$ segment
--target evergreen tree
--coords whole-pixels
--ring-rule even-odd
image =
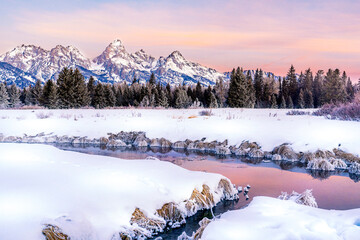
[[[247,94],[248,98],[247,99],[247,103],[245,107],[250,108],[254,108],[254,107],[256,103],[255,91],[252,79],[250,70],[248,70],[246,76],[246,82]]]
[[[185,90],[181,88],[179,88],[175,90],[175,108],[186,108],[190,106],[191,104],[191,100],[188,96]]]
[[[154,73],[151,73],[151,75],[149,81],[149,85],[154,86],[155,86],[156,82],[156,79]]]
[[[111,85],[108,84],[104,86],[104,90],[106,101],[106,106],[110,107],[114,107],[116,103],[116,98],[115,94]]]
[[[304,95],[304,107],[307,108],[314,108],[314,104],[313,95],[311,91],[312,90],[305,90]]]
[[[8,94],[6,85],[4,83],[0,83],[0,108],[7,108],[9,103],[9,96]]]
[[[343,86],[343,81],[340,76],[340,71],[337,69],[333,70],[329,69],[325,77],[324,83],[324,87],[323,98],[325,103],[332,103],[345,102],[346,98],[346,94],[344,84]]]
[[[89,94],[85,80],[84,76],[82,75],[78,69],[76,69],[73,71],[72,78],[73,76],[73,81],[72,81],[74,85],[72,86],[74,94],[74,101],[71,105],[71,107],[79,108],[82,107],[87,106],[89,105],[91,100]]]
[[[222,78],[220,78],[216,83],[214,88],[215,92],[215,96],[217,97],[218,102],[218,106],[220,107],[224,107],[226,102],[227,92],[227,91],[226,87]],[[197,96],[193,96],[195,97],[194,101],[197,97]]]
[[[292,100],[294,100],[298,99],[298,85],[296,77],[295,69],[293,65],[292,64],[288,72],[287,76],[287,80],[289,84],[288,87],[289,95],[290,95]]]
[[[239,108],[246,107],[248,104],[248,95],[247,82],[245,77],[242,71],[238,68],[235,73],[235,69],[233,69],[233,70],[230,77],[230,84],[228,94],[228,105],[231,107],[235,108]]]
[[[212,92],[210,92],[210,99],[209,108],[218,108],[218,105],[217,100],[214,93]]]
[[[281,100],[280,108],[285,109],[286,107],[286,102],[284,96],[283,97],[282,95]]]
[[[31,104],[34,105],[38,105],[40,104],[40,100],[42,95],[42,86],[40,80],[37,80],[34,87],[32,88],[31,89],[30,94],[31,92],[30,98],[31,96]]]
[[[95,89],[93,101],[93,103],[92,103],[95,108],[102,108],[106,107],[106,99],[104,86],[100,82],[96,85]]]
[[[322,95],[323,81],[324,77],[323,76],[324,72],[323,70],[319,70],[316,74],[315,78],[314,79],[313,85],[312,92],[314,103],[314,107],[317,108],[321,106],[323,101],[322,102],[323,97]]]
[[[58,107],[57,88],[55,84],[52,80],[48,80],[45,84],[43,89],[42,96],[40,102],[45,107],[53,109]]]
[[[298,107],[302,109],[305,107],[304,96],[303,90],[301,89],[299,94],[298,97]]]
[[[89,79],[88,84],[87,82],[87,87],[90,99],[90,103],[92,103],[92,100],[94,96],[95,92],[95,81],[93,77],[91,76]]]
[[[347,101],[350,102],[354,100],[355,96],[355,91],[354,86],[353,86],[351,81],[349,77],[346,84],[346,89]]]
[[[13,108],[18,106],[20,102],[20,97],[21,93],[18,88],[17,88],[15,84],[12,84],[9,89],[8,91],[9,97],[9,106]]]
[[[202,87],[200,83],[200,81],[198,81],[196,86],[195,89],[195,98],[196,98],[201,102],[203,103],[204,101],[204,97]]]
[[[272,94],[271,99],[271,108],[278,108],[277,102],[275,94]]]
[[[263,95],[262,95],[264,91],[263,92],[264,85],[263,72],[260,68],[260,71],[257,69],[255,73],[254,82],[254,88],[255,92],[256,104],[257,107],[261,107],[262,103]]]
[[[291,96],[289,94],[288,98],[287,107],[291,109],[295,108],[294,107],[293,101]]]
[[[161,90],[163,91],[160,91],[159,104],[160,108],[161,107],[167,108],[169,105],[167,97],[165,91]]]

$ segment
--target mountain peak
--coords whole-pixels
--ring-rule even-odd
[[[121,40],[117,39],[115,40],[109,44],[109,46],[116,47],[116,48],[120,47],[124,47]]]

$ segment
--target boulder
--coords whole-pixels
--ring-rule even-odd
[[[108,144],[107,142],[107,147],[115,148],[120,147],[128,147],[128,145],[123,141],[119,139],[111,139],[113,140],[109,140]]]

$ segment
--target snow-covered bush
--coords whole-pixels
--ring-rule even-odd
[[[285,200],[290,200],[295,202],[299,204],[313,207],[317,208],[318,206],[316,200],[312,194],[312,190],[308,189],[302,193],[300,194],[294,191],[290,194],[289,194],[286,192],[282,192],[278,199]]]
[[[343,160],[334,158],[330,158],[329,162],[336,168],[334,169],[346,169],[347,167],[347,165]]]
[[[312,170],[330,171],[334,171],[336,167],[327,160],[323,158],[316,158],[308,162],[307,169]]]
[[[349,173],[360,175],[360,164],[355,162],[351,164],[348,170],[349,170]]]

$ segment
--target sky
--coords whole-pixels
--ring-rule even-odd
[[[221,1],[207,0],[179,0],[175,1],[165,0],[128,0],[123,1],[101,0],[64,0],[60,1],[40,0],[0,0],[0,55],[22,44],[32,44],[49,50],[58,44],[76,46],[86,57],[93,58],[99,55],[109,43],[116,39],[120,39],[130,53],[142,49],[154,57],[167,56],[174,50],[179,50],[187,59],[221,71],[228,71],[238,66],[248,69],[261,68],[279,75],[285,75],[292,63],[298,72],[311,68],[314,72],[320,69],[338,68],[348,74],[355,83],[360,77],[360,0],[225,0]]]

